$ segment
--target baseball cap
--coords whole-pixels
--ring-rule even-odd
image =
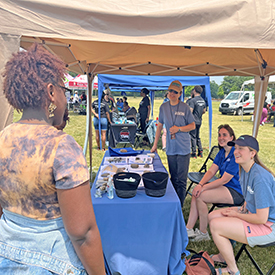
[[[258,153],[259,149],[259,145],[257,140],[253,137],[249,135],[242,135],[237,140],[233,141],[230,141],[226,144],[229,146],[235,146],[235,144],[236,144],[240,146],[248,146],[257,151]]]
[[[179,93],[183,92],[182,91],[182,85],[177,79],[176,81],[172,81],[170,85],[169,86],[168,90],[174,90],[178,92]]]

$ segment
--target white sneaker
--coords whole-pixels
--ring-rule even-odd
[[[196,236],[196,235],[193,229],[188,229],[186,228],[187,233],[188,237],[188,238],[192,238]]]
[[[186,228],[188,236],[188,238],[193,238],[199,235],[200,233],[198,232],[200,232],[198,228],[194,229],[196,230],[190,229],[188,229]]]
[[[197,233],[196,231],[197,235],[197,236],[190,241],[194,242],[207,241],[211,240],[211,239],[208,232],[206,233],[202,233],[199,229]]]

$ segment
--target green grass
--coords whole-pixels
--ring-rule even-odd
[[[212,145],[217,145],[217,127],[221,124],[229,124],[234,130],[237,138],[242,134],[252,134],[253,123],[251,120],[251,115],[246,115],[242,117],[230,115],[221,115],[218,111],[219,101],[212,101],[213,109]],[[258,139],[260,147],[259,155],[264,164],[275,173],[275,159],[273,155],[275,130],[273,122],[264,126],[260,126],[257,139]],[[73,136],[78,143],[82,146],[84,145],[86,126],[86,118],[87,117],[70,112],[70,123],[65,127],[65,132]],[[198,171],[209,151],[209,139],[208,116],[207,112],[203,117],[203,121],[201,129],[201,138],[204,151],[204,158],[191,159],[190,164],[189,171]],[[265,248],[266,249],[254,248],[252,250],[252,254],[260,265],[261,268],[266,272],[275,260],[275,247]],[[104,154],[104,152],[96,150],[95,134],[93,128],[92,161],[92,170],[95,174],[97,172]],[[240,259],[238,265],[242,274],[258,274],[255,269],[245,254],[243,254]],[[210,254],[217,253],[217,249],[212,240],[208,242],[195,243],[191,243],[187,246],[197,251],[202,250],[207,250]],[[189,213],[191,197],[187,195],[183,210],[185,221],[187,220]],[[165,153],[161,151],[161,140],[160,138],[158,152],[164,165],[169,170]],[[154,117],[155,119],[158,115],[159,108],[162,103],[163,99],[155,99],[154,106]],[[128,100],[130,106],[138,107],[141,97],[129,97]],[[14,121],[17,121],[21,116],[15,112]],[[89,152],[86,157],[88,164],[90,163]],[[239,250],[241,244],[237,244],[235,251]]]

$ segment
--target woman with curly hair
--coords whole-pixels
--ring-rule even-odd
[[[62,123],[67,103],[65,93],[66,89],[63,84],[65,66],[59,58],[46,51],[42,46],[35,44],[28,50],[17,53],[6,64],[4,74],[4,94],[10,104],[17,110],[23,113],[19,121],[8,126],[0,133],[0,200],[2,215],[0,222],[0,244],[1,248],[0,265],[0,274],[105,274],[103,256],[100,237],[95,218],[90,194],[89,175],[85,158],[80,147],[71,136],[53,127]]]

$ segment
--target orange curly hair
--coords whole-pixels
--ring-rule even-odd
[[[3,89],[4,94],[8,101],[16,110],[21,112],[25,109],[30,108],[38,109],[45,108],[49,101],[47,93],[47,85],[50,83],[59,83],[64,78],[65,64],[60,59],[60,58],[52,54],[43,48],[43,46],[35,43],[27,51],[23,51],[13,54],[12,58],[6,63],[3,75],[4,78]]]

